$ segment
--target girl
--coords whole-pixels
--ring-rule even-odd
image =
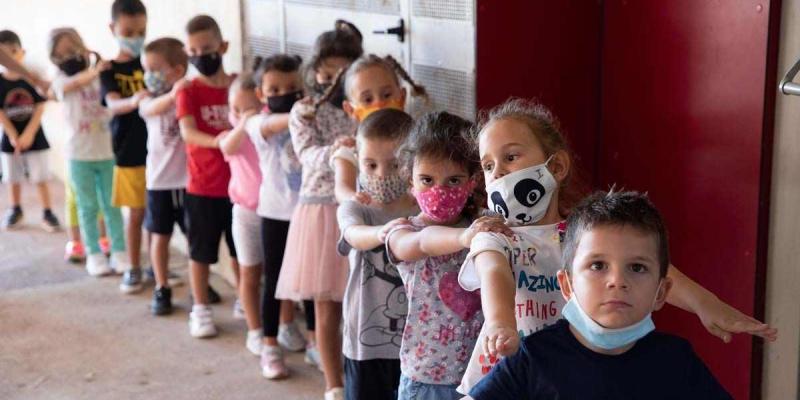
[[[111,137],[108,127],[110,116],[100,103],[99,73],[108,68],[108,63],[99,60],[98,56],[87,49],[77,31],[71,28],[60,28],[50,32],[49,51],[50,59],[60,69],[52,85],[52,89],[57,99],[65,103],[64,109],[69,137],[67,146],[71,184],[75,191],[81,232],[89,251],[86,261],[87,272],[94,277],[112,273],[99,242],[100,238],[97,221],[98,211],[102,210],[111,241],[112,263],[124,265],[127,259],[122,227],[122,218],[119,208],[111,206],[111,190],[114,161],[111,145]],[[98,61],[90,66],[89,59],[93,53]]]
[[[565,141],[553,116],[543,106],[520,99],[512,99],[490,111],[481,124],[478,136],[480,159],[487,187],[489,208],[503,216],[514,232],[507,237],[491,233],[479,233],[470,241],[470,251],[459,274],[459,282],[464,289],[472,291],[481,288],[481,301],[486,321],[481,332],[480,346],[476,347],[459,391],[466,394],[497,361],[497,355],[506,356],[516,352],[521,337],[537,331],[561,318],[561,310],[565,303],[556,280],[556,272],[562,268],[561,237],[564,229],[563,216],[567,211],[560,206],[571,199],[568,184],[572,162]],[[775,339],[776,330],[742,314],[728,306],[672,266],[668,274],[675,284],[667,300],[674,305],[697,314],[709,330],[727,342],[731,332],[746,332],[770,339]]]
[[[399,63],[391,55],[383,58],[372,54],[357,59],[334,84],[334,88],[342,85],[347,98],[343,103],[343,110],[352,118],[359,123],[372,113],[378,110],[386,108],[404,110],[406,102],[406,90],[401,84],[401,79],[410,85],[412,89],[412,96],[421,97],[427,101],[428,96],[424,87],[416,83]],[[356,192],[357,161],[351,147],[339,147],[333,152],[332,163],[336,173],[336,184],[335,190],[336,198],[340,203],[351,199],[366,204],[370,203],[369,195],[365,192]]]
[[[435,225],[469,228],[464,231],[471,236],[477,231],[493,228],[479,219],[474,222],[479,210],[481,191],[477,153],[467,136],[473,125],[462,118],[443,112],[425,115],[415,125],[402,150],[403,165],[412,171],[412,191],[422,212],[408,220],[391,221],[387,227],[389,231],[385,238],[389,260],[396,265],[407,291],[408,311],[400,353],[401,375],[398,399],[455,399],[461,397],[455,390],[466,368],[468,360],[483,321],[478,294],[464,291],[457,283],[457,272],[467,253],[458,243],[431,242],[429,227]],[[505,231],[501,223],[497,229]]]
[[[339,236],[334,195],[334,176],[329,164],[333,143],[352,143],[355,124],[342,109],[343,92],[331,85],[347,66],[363,54],[361,33],[351,24],[343,21],[337,21],[335,29],[324,33],[317,39],[308,74],[315,76],[312,84],[318,94],[316,100],[306,99],[294,105],[291,111],[289,126],[293,146],[302,164],[302,184],[299,195],[299,204],[292,215],[277,293],[278,298],[294,300],[314,299],[315,303],[317,342],[326,383],[325,399],[341,399],[343,394],[341,355],[341,342],[338,334],[342,303],[348,272],[348,260],[336,254],[336,242]]]

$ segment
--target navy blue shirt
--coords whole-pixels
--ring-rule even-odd
[[[619,355],[606,355],[597,353],[583,346],[569,330],[569,324],[563,319],[555,324],[525,338],[516,354],[501,361],[470,391],[470,396],[477,400],[492,399],[555,399],[562,400],[613,399],[617,400],[634,399],[732,399],[697,356],[688,342],[681,338],[663,333],[653,332],[641,339],[628,351]]]

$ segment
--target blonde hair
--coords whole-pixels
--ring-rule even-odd
[[[78,32],[74,28],[68,27],[62,27],[51,30],[48,42],[48,51],[50,62],[56,63],[55,51],[58,44],[62,39],[67,38],[73,41],[73,42],[81,51],[85,53],[89,52]]]

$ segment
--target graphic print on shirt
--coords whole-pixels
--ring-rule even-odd
[[[364,271],[361,285],[366,286],[376,278],[393,287],[382,304],[370,311],[367,321],[360,332],[358,337],[361,344],[368,347],[377,347],[392,344],[399,348],[402,341],[402,335],[408,311],[408,301],[402,281],[396,267],[390,263],[385,246],[379,246],[369,252],[365,252],[363,259]],[[371,261],[371,257],[376,257],[380,260]]]
[[[144,83],[144,76],[142,70],[135,70],[132,75],[117,73],[113,74],[120,90],[121,97],[125,98],[133,96],[135,93],[146,89]]]
[[[34,98],[32,96],[28,91],[23,88],[12,88],[3,100],[3,109],[6,115],[11,121],[18,122],[24,122],[31,118],[34,112],[35,106]]]
[[[229,112],[229,108],[227,104],[215,104],[211,105],[202,105],[200,108],[200,115],[203,121],[211,127],[217,130],[223,130],[230,129],[230,125],[228,116]]]
[[[289,189],[295,192],[299,192],[302,181],[302,165],[294,150],[288,129],[285,133],[275,135],[268,139],[278,150],[279,162],[286,179]]]
[[[77,134],[88,134],[97,132],[105,134],[108,122],[108,113],[106,109],[100,105],[100,98],[99,91],[92,87],[86,87],[78,92],[79,100],[82,105],[80,116],[80,120],[78,124]]]
[[[174,111],[159,115],[161,135],[160,135],[162,142],[165,147],[171,147],[181,140],[180,131],[180,126]]]

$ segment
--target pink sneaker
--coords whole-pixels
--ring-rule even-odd
[[[111,252],[111,245],[109,239],[106,237],[101,237],[98,241],[98,243],[100,247],[102,253],[106,255],[106,257],[109,257]]]
[[[68,241],[65,247],[65,252],[64,259],[69,262],[74,263],[81,263],[86,260],[86,255],[84,247],[80,241]]]
[[[287,378],[289,376],[289,372],[285,362],[282,349],[278,346],[267,346],[265,345],[262,347],[260,364],[262,369],[262,375],[268,379],[274,380]]]

